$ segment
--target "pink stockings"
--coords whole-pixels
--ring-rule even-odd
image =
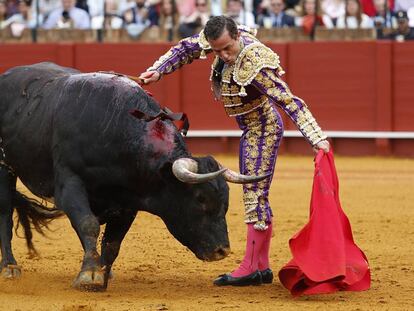
[[[262,271],[269,268],[269,255],[270,245],[272,233],[272,224],[268,224],[268,229],[265,231],[259,231],[254,229],[253,226],[255,224],[247,224],[247,239],[245,255],[243,260],[238,269],[232,272],[230,276],[236,277],[240,277],[248,275],[258,270]]]

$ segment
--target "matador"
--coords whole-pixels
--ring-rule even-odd
[[[164,75],[171,73],[196,59],[205,59],[207,53],[214,52],[216,56],[212,64],[210,79],[212,83],[212,90],[216,99],[221,101],[228,116],[234,117],[242,133],[239,150],[239,161],[240,173],[247,175],[269,175],[270,177],[259,182],[243,185],[243,199],[245,210],[245,222],[248,226],[246,251],[245,256],[238,269],[229,274],[222,274],[213,282],[217,285],[254,285],[272,282],[273,274],[269,266],[269,254],[272,226],[272,212],[268,198],[279,146],[283,135],[283,123],[277,108],[283,110],[291,119],[305,138],[315,150],[322,149],[329,151],[329,145],[323,132],[303,100],[292,94],[288,86],[281,78],[284,73],[277,54],[259,41],[256,37],[256,30],[235,24],[231,18],[224,16],[217,16],[210,19],[203,30],[198,34],[180,41],[143,73],[139,76],[146,83],[158,81]]]

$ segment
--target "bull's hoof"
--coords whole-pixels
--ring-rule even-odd
[[[1,277],[5,279],[16,279],[20,278],[21,274],[21,267],[17,265],[7,265],[1,269]]]
[[[106,288],[104,280],[104,271],[81,271],[77,277],[74,281],[72,285],[73,287],[82,291],[102,291],[106,290]]]

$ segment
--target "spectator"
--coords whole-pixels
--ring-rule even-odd
[[[414,27],[414,7],[412,7],[407,10],[407,14],[409,19],[409,25],[410,27]]]
[[[251,28],[256,28],[255,20],[254,15],[250,12],[246,11],[243,6],[243,2],[240,0],[228,0],[227,5],[227,15],[237,22],[236,23],[247,26]]]
[[[300,0],[286,0],[286,11],[296,11],[294,10],[298,7],[296,6],[300,6]]]
[[[180,17],[187,17],[194,13],[194,12],[196,9],[195,0],[175,0],[178,13]]]
[[[9,17],[17,13],[18,13],[18,0],[6,0],[7,13],[7,17]]]
[[[89,15],[89,11],[88,0],[76,0],[76,1],[75,7],[85,10]],[[102,1],[100,2],[105,2],[103,1]]]
[[[374,3],[375,0],[361,0],[362,12],[371,17],[374,17],[376,13],[376,11]],[[388,4],[388,8],[389,7],[391,11],[394,11],[394,0],[387,0]]]
[[[193,35],[199,31],[204,27],[210,17],[210,13],[208,7],[208,0],[196,0],[196,10],[190,16],[186,17],[181,16],[180,19],[181,21],[178,29],[180,37],[185,38]]]
[[[414,28],[409,27],[409,22],[407,14],[405,11],[398,11],[397,13],[396,11],[396,16],[398,24],[396,31],[393,32],[388,35],[379,37],[382,39],[390,39],[395,40],[400,42],[408,40],[414,40]]]
[[[359,0],[345,0],[346,11],[344,15],[338,18],[336,27],[339,28],[355,29],[360,28],[373,28],[374,26],[372,19],[367,15],[362,12],[361,4]]]
[[[22,32],[25,28],[34,28],[37,26],[37,22],[36,13],[33,13],[31,9],[31,0],[19,0],[18,7],[19,11],[15,14],[10,17],[6,20],[6,26],[10,25],[11,29],[13,35],[17,37],[21,36]],[[39,23],[43,23],[43,18],[39,15]]]
[[[123,27],[124,22],[122,18],[118,13],[119,7],[119,1],[115,0],[106,0],[102,3],[102,0],[89,0],[88,4],[91,16],[91,29],[119,29]],[[99,1],[103,5],[98,5]]]
[[[211,3],[210,7],[210,11],[212,16],[218,16],[223,15],[224,11],[225,13],[226,4],[226,0],[211,0],[210,3]]]
[[[160,8],[159,17],[157,21],[157,24],[153,26],[158,28],[161,33],[166,33],[168,42],[174,40],[174,33],[178,27],[179,17],[177,8],[176,4],[174,0],[162,0]]]
[[[87,12],[81,9],[75,7],[75,0],[62,0],[62,7],[51,12],[49,16],[44,25],[44,29],[59,28],[65,28],[86,29],[90,29],[90,18]]]
[[[294,17],[289,15],[284,12],[285,6],[285,0],[270,0],[269,7],[267,11],[269,13],[259,15],[258,19],[258,23],[260,27],[270,28],[274,28],[291,27],[295,26],[295,22]]]
[[[333,24],[336,25],[337,18],[345,14],[345,0],[321,0],[321,7],[323,12],[329,16],[332,21]]]
[[[302,27],[305,34],[309,35],[313,40],[316,27],[319,26],[330,28],[333,28],[333,24],[329,17],[323,14],[321,9],[319,0],[301,0],[301,11],[300,15],[295,18],[295,23],[297,27]]]
[[[392,12],[388,7],[388,2],[385,0],[374,0],[374,5],[376,10],[376,14],[373,18],[374,25],[377,29],[380,28],[389,28],[393,29],[397,28],[397,22],[396,18]]]
[[[51,12],[56,9],[60,8],[61,4],[61,0],[33,0],[31,6],[31,11],[33,12],[37,12],[37,3],[38,1],[39,12],[39,16],[41,15],[46,19]]]
[[[150,23],[148,17],[148,9],[146,5],[145,0],[135,0],[135,5],[129,9],[123,12],[123,16],[125,27],[128,33],[133,37],[138,37],[146,28],[150,26]]]
[[[6,27],[6,23],[5,23],[7,19],[7,7],[5,1],[0,0],[0,29],[2,29]]]
[[[407,12],[409,9],[414,7],[414,0],[395,0],[395,5],[394,9],[396,13],[398,11],[403,11]]]

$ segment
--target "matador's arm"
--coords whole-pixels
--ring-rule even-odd
[[[266,68],[262,68],[251,83],[264,94],[268,96],[268,98],[286,112],[298,128],[299,130],[312,146],[314,146],[321,141],[326,139],[327,137],[322,131],[320,127],[302,99],[292,94],[287,84],[280,78],[275,69]]]
[[[147,71],[158,71],[162,75],[171,73],[183,66],[183,65],[192,63],[193,59],[203,58],[204,54],[205,53],[200,44],[200,35],[196,33],[196,35],[183,39],[176,45],[170,48],[169,51],[159,58]]]

